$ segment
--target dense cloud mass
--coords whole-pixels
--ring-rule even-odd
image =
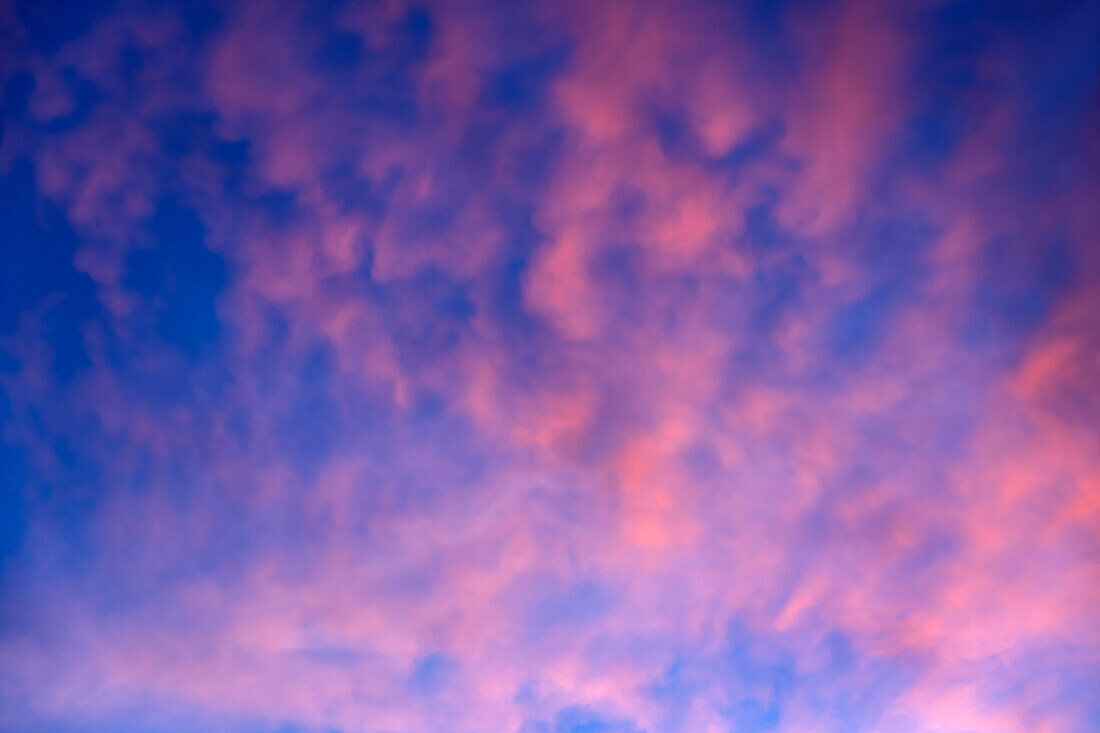
[[[0,4],[0,729],[13,732],[667,732],[1090,733],[1100,729],[1100,3],[972,0],[599,1],[383,0],[181,2],[20,0]]]

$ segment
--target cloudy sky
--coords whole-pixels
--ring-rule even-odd
[[[1013,0],[578,0],[222,0],[0,1],[0,725],[4,733],[753,733],[1092,733],[1100,729],[1100,3]]]

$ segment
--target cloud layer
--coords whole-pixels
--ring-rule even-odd
[[[330,2],[150,3],[126,0],[101,5],[22,1],[0,10],[4,111],[0,157],[0,594],[0,729],[15,731],[854,731],[1087,733],[1100,726],[1100,139],[1100,12],[1095,3],[871,2]]]

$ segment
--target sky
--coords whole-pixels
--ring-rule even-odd
[[[0,731],[7,733],[757,733],[1096,733],[1100,719],[1100,4],[1089,0],[598,0],[108,0],[0,0]]]

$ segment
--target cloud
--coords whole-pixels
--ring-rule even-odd
[[[1055,8],[865,4],[571,3],[271,4],[246,0],[217,7],[132,4],[45,15],[22,4],[3,18],[5,63],[0,381],[4,523],[0,523],[0,724],[8,728],[410,731],[862,730],[1083,732],[1096,722],[1098,549],[1097,338],[1094,100],[1096,13],[1081,3]]]

